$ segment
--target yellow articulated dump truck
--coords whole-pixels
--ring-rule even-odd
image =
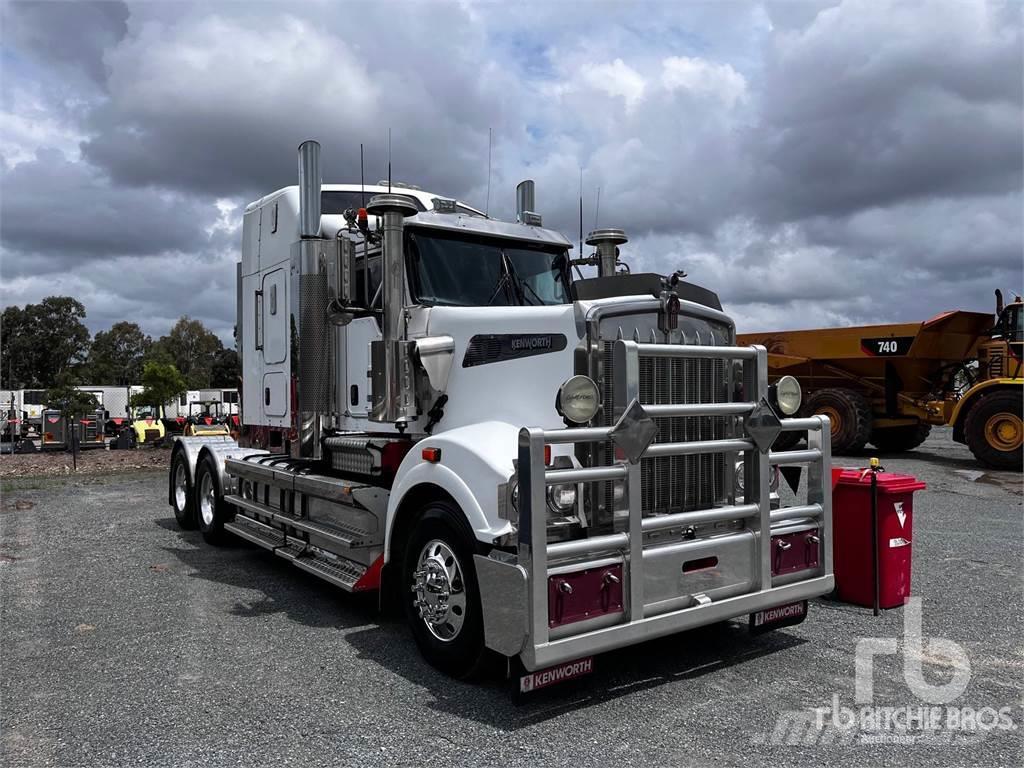
[[[891,324],[841,328],[743,334],[736,339],[740,345],[759,344],[768,348],[770,379],[791,375],[799,379],[804,395],[801,415],[823,414],[830,417],[833,452],[857,452],[869,443],[883,453],[911,450],[925,441],[932,425],[952,425],[954,441],[966,443],[978,461],[997,470],[1022,468],[1024,373],[1024,307],[1019,297],[1004,308],[1000,292],[996,290],[996,315],[963,311],[945,312],[923,323]]]

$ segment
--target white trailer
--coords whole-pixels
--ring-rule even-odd
[[[417,190],[374,189],[365,211],[320,208],[329,192],[354,188],[320,185],[318,144],[300,146],[299,185],[270,194],[246,208],[237,298],[242,374],[242,438],[179,438],[172,451],[168,498],[182,527],[196,527],[214,545],[232,533],[347,591],[392,590],[400,599],[420,650],[431,663],[454,676],[471,676],[491,653],[522,667],[523,690],[588,669],[593,654],[690,628],[749,615],[752,625],[803,618],[808,600],[833,589],[829,430],[827,418],[781,418],[771,403],[764,347],[736,347],[734,324],[711,292],[674,277],[616,273],[622,230],[591,232],[592,256],[571,260],[569,239],[540,225],[530,181],[517,188],[517,222],[481,217],[458,202]],[[771,503],[775,468],[786,463],[809,466],[807,502],[788,508]],[[777,454],[769,448],[781,430],[807,434],[808,449]],[[571,264],[597,265],[599,278],[572,280]]]

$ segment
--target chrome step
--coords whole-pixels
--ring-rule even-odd
[[[291,537],[286,537],[286,541],[284,545],[275,549],[273,553],[289,561],[293,561],[304,554],[307,548],[307,544],[301,540]]]
[[[341,522],[328,524],[297,518],[265,505],[236,495],[227,495],[225,501],[250,514],[268,517],[277,523],[308,533],[320,536],[337,546],[348,549],[376,546],[382,544],[382,536],[361,529],[356,526]]]
[[[313,556],[296,558],[291,562],[296,566],[348,591],[352,591],[354,586],[366,571],[367,567],[344,559],[330,560],[315,555]]]
[[[224,523],[224,529],[240,537],[267,549],[273,550],[285,544],[285,536],[283,532],[259,522],[243,516],[236,516],[234,520]]]
[[[366,547],[381,543],[370,533],[351,526],[340,523],[325,524],[312,521],[293,518],[287,518],[288,524],[301,531],[318,535],[336,544],[349,548]],[[283,523],[286,516],[276,515],[275,519],[280,518]]]

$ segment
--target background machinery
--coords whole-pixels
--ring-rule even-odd
[[[859,452],[868,442],[883,452],[909,451],[924,442],[932,425],[952,425],[954,441],[966,443],[979,462],[997,469],[1020,469],[1022,453],[1022,397],[1024,393],[1024,306],[1019,298],[1004,307],[1000,291],[996,291],[996,315],[964,311],[945,312],[923,323],[894,324],[825,329],[740,334],[739,342],[766,346],[772,380],[788,374],[798,378],[804,394],[801,415],[827,414],[831,425],[834,452]]]

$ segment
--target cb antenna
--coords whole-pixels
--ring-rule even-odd
[[[579,249],[578,254],[581,259],[583,256],[583,170],[580,166],[579,173]]]
[[[492,128],[489,126],[488,133],[488,155],[487,178],[487,186],[485,208],[485,216],[489,217],[489,201],[491,188],[492,148]]]
[[[361,193],[361,207],[365,209],[366,206],[365,193],[364,157],[364,146],[361,142],[360,147],[360,171]]]

